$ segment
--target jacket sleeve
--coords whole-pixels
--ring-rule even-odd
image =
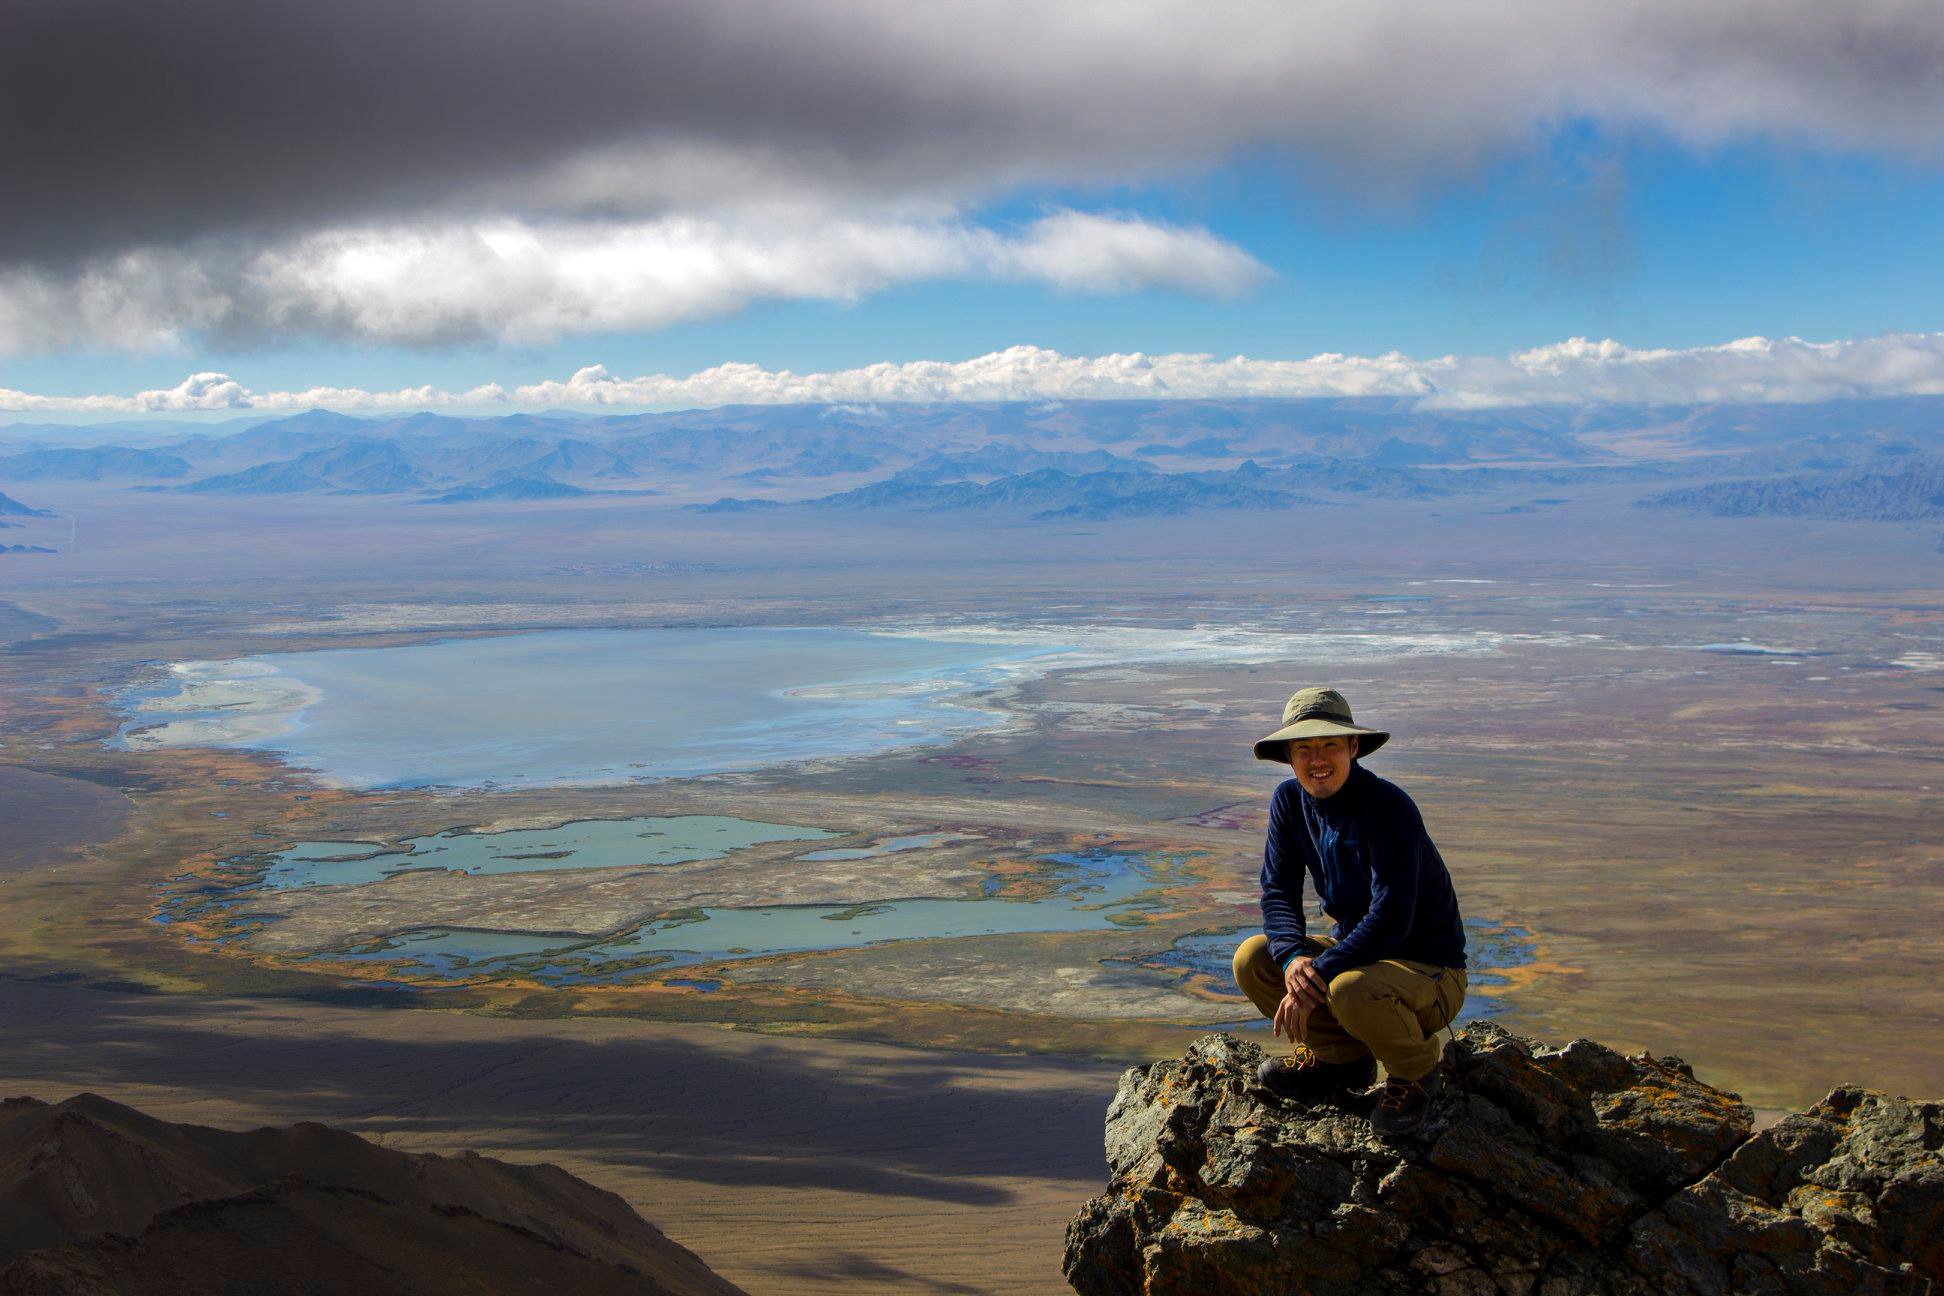
[[[1281,967],[1300,954],[1314,954],[1319,947],[1307,937],[1303,908],[1303,886],[1313,848],[1294,797],[1287,793],[1287,782],[1272,797],[1261,878],[1261,910],[1264,934],[1268,937],[1270,954]]]
[[[1327,980],[1345,971],[1386,959],[1404,942],[1412,928],[1418,896],[1421,862],[1427,839],[1420,814],[1406,797],[1377,807],[1364,831],[1371,873],[1371,901],[1363,919],[1344,937],[1317,957],[1314,966]]]

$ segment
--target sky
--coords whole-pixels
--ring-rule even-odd
[[[1944,392],[1944,8],[1889,0],[1434,4],[1123,0],[1111,3],[620,0],[210,0],[174,7],[115,0],[12,0],[0,25],[0,147],[10,162],[0,243],[0,420],[73,419],[285,409],[644,407],[764,400],[1018,399],[1174,395],[1403,395],[1447,405],[1604,400],[1809,399]]]

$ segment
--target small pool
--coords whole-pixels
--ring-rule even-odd
[[[746,847],[774,842],[824,840],[839,834],[818,828],[768,823],[721,816],[669,816],[575,821],[552,828],[483,832],[461,829],[406,840],[398,850],[388,850],[375,843],[351,841],[306,841],[274,854],[260,885],[272,889],[363,884],[410,871],[437,870],[479,875],[574,869],[659,866],[720,858]]]

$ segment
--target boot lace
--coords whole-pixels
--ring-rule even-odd
[[[1320,1065],[1320,1060],[1314,1050],[1305,1043],[1298,1043],[1293,1046],[1292,1052],[1284,1059],[1284,1066],[1291,1069],[1301,1069]]]
[[[1404,1108],[1412,1095],[1419,1087],[1417,1082],[1387,1078],[1378,1106],[1383,1108],[1396,1109]]]

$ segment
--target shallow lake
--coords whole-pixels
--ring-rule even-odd
[[[351,648],[169,664],[160,679],[123,689],[116,702],[125,719],[112,742],[133,750],[218,746],[271,751],[330,785],[355,788],[449,786],[482,788],[618,783],[766,768],[944,742],[1005,722],[990,693],[1000,686],[1062,667],[1164,662],[1362,661],[1409,655],[1496,652],[1510,636],[1490,632],[1286,633],[1244,629],[1042,626],[895,628],[681,628],[549,631],[375,648]]]
[[[1003,682],[1026,662],[1058,653],[1058,645],[931,639],[837,629],[711,628],[561,631],[388,647],[266,655],[229,663],[180,663],[161,685],[125,693],[121,743],[139,750],[182,745],[217,745],[274,751],[333,785],[363,788],[422,786],[514,786],[607,783],[751,769],[935,742],[1001,723],[999,712],[979,706],[967,695]]]

